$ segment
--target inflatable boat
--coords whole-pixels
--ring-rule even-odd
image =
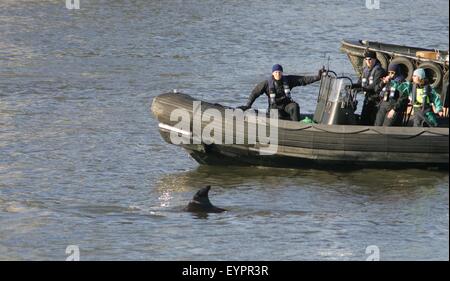
[[[403,127],[380,127],[355,125],[355,100],[348,91],[347,78],[330,75],[323,75],[321,82],[315,114],[301,116],[304,122],[276,119],[266,113],[249,110],[236,115],[226,115],[237,111],[232,108],[218,104],[214,104],[198,100],[186,94],[173,92],[161,94],[153,99],[151,110],[158,122],[159,132],[165,141],[182,146],[199,164],[216,165],[249,165],[298,168],[338,169],[351,167],[356,168],[368,167],[398,169],[415,167],[448,169],[449,155],[449,139],[448,118],[440,123],[442,127],[424,128],[412,127],[408,115]],[[222,128],[232,128],[233,133],[231,137],[226,135],[228,131]],[[267,138],[271,134],[277,138]],[[238,125],[239,119],[243,124]]]

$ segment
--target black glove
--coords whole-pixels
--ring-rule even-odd
[[[245,105],[237,107],[237,109],[241,109],[241,110],[245,111],[251,108],[250,106]]]
[[[321,79],[322,76],[324,72],[326,72],[325,68],[321,68],[318,72],[319,79]]]

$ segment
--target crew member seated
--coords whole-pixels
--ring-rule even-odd
[[[413,105],[414,115],[413,123],[415,127],[434,127],[438,126],[436,114],[441,117],[444,115],[443,108],[440,96],[430,84],[427,78],[424,69],[419,68],[414,71],[412,79],[413,79],[413,83],[408,83],[408,87],[405,91],[408,93],[411,104]]]
[[[407,90],[409,86],[408,83],[405,83],[405,78],[402,74],[399,65],[395,64],[391,64],[388,68],[388,75],[382,78],[381,84],[382,88],[380,95],[381,100],[374,125],[377,126],[401,126],[404,116],[404,112],[406,111],[408,104],[408,95]]]
[[[277,109],[281,117],[286,117],[293,121],[300,121],[300,106],[291,98],[291,89],[298,86],[304,86],[320,80],[324,69],[320,70],[317,76],[283,75],[283,67],[276,63],[272,68],[272,73],[271,77],[257,84],[250,95],[246,105],[238,107],[243,110],[246,110],[250,108],[255,100],[260,96],[265,93],[268,98],[269,109]]]

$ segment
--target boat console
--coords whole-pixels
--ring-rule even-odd
[[[334,71],[327,71],[322,77],[317,102],[317,106],[314,114],[313,121],[320,124],[335,125],[356,125],[356,119],[355,112],[357,108],[356,92],[351,87],[353,83],[351,78],[343,76],[339,77]]]

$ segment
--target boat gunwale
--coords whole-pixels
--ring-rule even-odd
[[[423,58],[409,54],[391,51],[384,50],[379,48],[370,47],[370,45],[364,45],[363,40],[355,41],[351,41],[341,40],[341,51],[355,56],[362,55],[354,52],[353,51],[345,48],[348,47],[358,49],[365,51],[368,50],[377,52],[389,55],[392,57],[404,57],[415,60],[423,62],[431,62],[441,64],[444,68],[448,67],[448,63],[446,61],[434,59]],[[421,50],[422,51],[432,51],[436,52],[437,51],[443,54],[449,55],[449,51],[444,51],[436,49],[431,49],[414,47],[402,45],[388,44],[377,42],[373,42],[371,43],[382,44],[386,46],[395,46],[400,48]],[[366,41],[370,43],[372,41]]]
[[[307,130],[338,134],[346,134],[350,135],[355,134],[375,134],[383,136],[388,136],[410,138],[422,135],[429,135],[447,137],[449,136],[449,127],[438,127],[434,128],[428,127],[397,127],[375,126],[349,125],[308,124],[304,124],[295,121],[279,119],[277,127],[280,129],[288,131]],[[153,104],[162,103],[167,106],[186,109],[191,114],[193,114],[191,108],[188,108],[182,104],[177,104],[172,101],[168,100],[165,101],[161,100],[161,95],[169,95],[173,96],[178,95],[183,96],[193,101],[199,101],[205,104],[210,108],[217,108],[226,109],[226,107],[219,104],[213,104],[209,102],[196,99],[187,94],[181,93],[164,93],[154,98]],[[267,123],[270,118],[264,117],[257,120],[256,124]],[[247,119],[246,122],[248,123],[252,122]],[[354,129],[354,131],[350,131],[350,129]]]
[[[265,151],[266,145],[257,143],[253,144],[218,144],[200,141],[175,144],[186,149],[191,156],[199,163],[208,165],[223,164],[224,157],[230,157],[226,163],[233,165],[239,164],[250,165],[300,167],[320,165],[343,165],[367,167],[382,167],[391,166],[399,168],[414,166],[433,167],[448,167],[448,128],[385,127],[344,125],[308,124],[287,120],[280,120],[279,133],[282,139],[274,155],[257,155],[257,152]],[[191,105],[193,101],[200,101],[187,94],[181,93],[163,93],[154,98],[151,109],[159,123],[159,131],[165,141],[174,144],[168,139],[172,130],[170,127],[179,122],[170,120],[170,109],[185,109],[193,119]],[[223,106],[219,104],[202,101],[201,113],[210,108],[215,108],[223,114],[224,110],[231,107]],[[207,117],[202,120],[201,128],[216,122]],[[194,140],[195,136],[189,131],[180,132],[190,140]],[[255,121],[259,124],[268,124],[266,116]],[[408,143],[408,149],[398,149],[399,144],[404,142]],[[227,119],[223,119],[212,126],[223,126]],[[370,143],[362,143],[362,141],[371,139]],[[376,148],[379,144],[387,149]],[[297,142],[298,134],[303,136]],[[332,144],[328,143],[331,137],[333,139]],[[428,147],[423,151],[422,145]],[[415,137],[418,137],[418,142],[414,141]],[[284,160],[290,159],[289,164]]]

